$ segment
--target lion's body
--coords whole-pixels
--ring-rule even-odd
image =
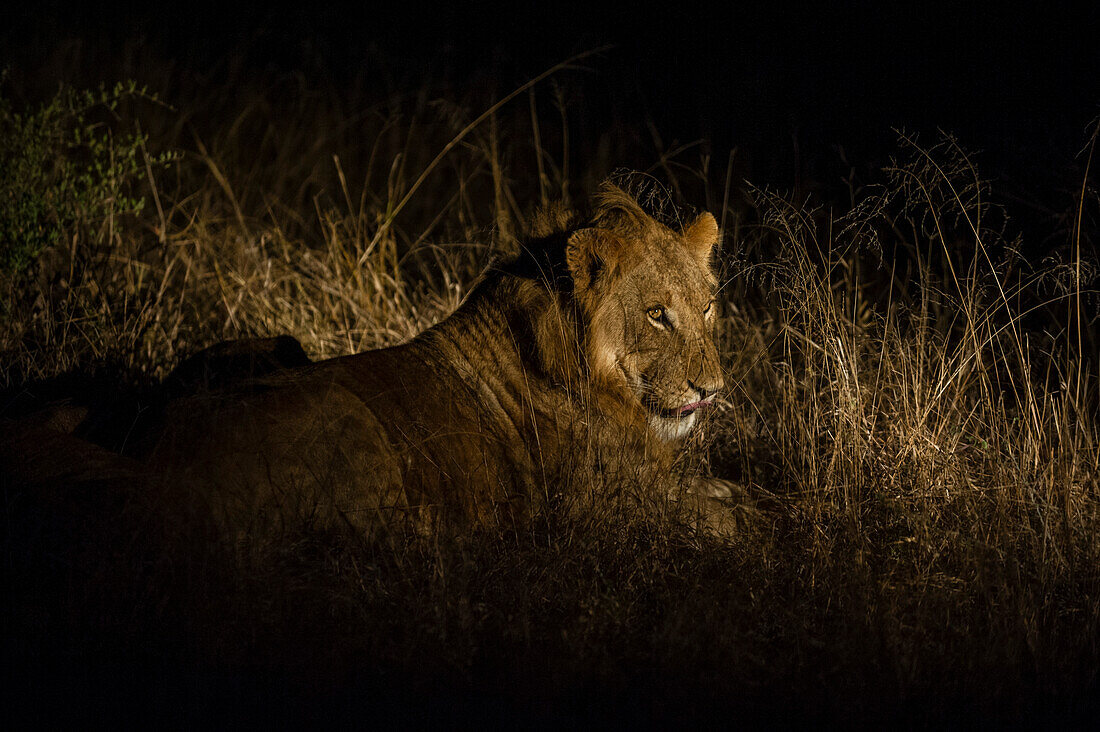
[[[495,288],[487,281],[461,311],[408,344],[332,360],[270,376],[228,391],[200,395],[170,403],[161,433],[147,461],[156,474],[211,495],[211,505],[229,527],[240,528],[299,520],[346,521],[360,530],[382,522],[410,520],[419,528],[446,517],[475,522],[515,519],[568,486],[591,481],[594,463],[602,464],[602,479],[625,478],[643,464],[653,470],[666,468],[670,452],[654,442],[646,450],[644,413],[632,409],[596,411],[591,392],[566,390],[544,376],[524,333],[516,332],[515,324],[532,313],[514,300],[507,306],[501,291],[516,283],[498,281]],[[644,462],[615,465],[624,453],[635,455]]]
[[[598,209],[592,226],[552,231],[529,243],[519,257],[490,268],[454,314],[405,345],[331,360],[270,375],[227,391],[194,396],[171,403],[145,458],[152,472],[205,498],[224,528],[240,532],[297,521],[344,522],[360,530],[408,521],[420,529],[453,520],[477,523],[515,520],[560,495],[629,484],[658,486],[667,495],[677,438],[686,433],[721,382],[707,314],[715,285],[708,254],[718,235],[708,214],[702,232],[672,233],[616,197]]]

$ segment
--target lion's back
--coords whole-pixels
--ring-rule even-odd
[[[238,531],[304,522],[368,524],[381,512],[391,511],[401,505],[401,475],[384,428],[371,410],[340,385],[307,378],[280,377],[247,384],[224,392],[202,393],[172,402],[166,409],[161,430],[145,462],[153,475],[205,500],[223,525]]]
[[[518,502],[532,467],[522,438],[509,440],[499,429],[499,415],[449,363],[427,353],[420,343],[339,358],[280,373],[219,392],[199,394],[170,403],[146,461],[153,474],[206,498],[224,526],[240,532],[305,521],[351,525],[359,529],[406,520],[421,525],[449,516],[478,522]],[[485,345],[470,344],[471,348],[484,353]]]

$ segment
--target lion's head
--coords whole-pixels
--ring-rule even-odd
[[[573,280],[574,294],[586,320],[585,353],[593,378],[622,388],[645,407],[655,434],[668,441],[685,436],[696,422],[698,410],[710,406],[723,381],[714,338],[716,277],[712,269],[711,254],[720,237],[714,216],[705,212],[678,232],[647,215],[630,195],[608,184],[599,191],[591,226],[577,230],[569,238],[566,248],[566,263]]]

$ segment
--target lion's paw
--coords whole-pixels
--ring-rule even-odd
[[[688,488],[689,491],[698,495],[720,500],[745,500],[749,496],[746,490],[742,485],[724,479],[707,476],[699,476],[694,478]]]

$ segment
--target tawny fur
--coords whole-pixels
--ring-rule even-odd
[[[623,485],[646,486],[668,493],[677,442],[696,421],[696,414],[678,415],[682,407],[710,399],[723,384],[712,328],[716,280],[709,261],[719,233],[713,217],[705,213],[679,233],[654,221],[623,191],[606,184],[595,198],[593,215],[586,221],[559,207],[541,215],[518,256],[489,267],[454,314],[402,346],[330,360],[256,380],[232,391],[189,398],[169,405],[162,431],[148,438],[146,463],[156,475],[206,498],[220,523],[229,531],[246,532],[303,520],[344,523],[363,530],[405,521],[424,529],[445,522],[513,521],[571,491],[616,490]]]

